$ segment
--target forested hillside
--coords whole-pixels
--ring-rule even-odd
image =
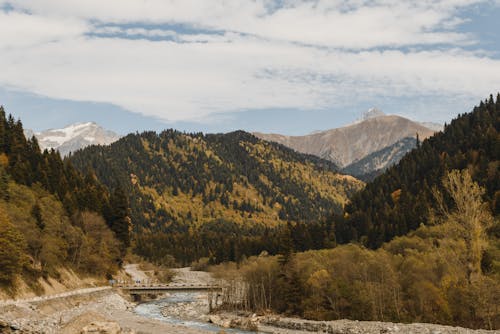
[[[299,229],[304,230],[303,226],[321,225],[320,222],[334,213],[341,213],[349,197],[364,186],[361,182],[351,177],[338,174],[333,164],[315,157],[297,153],[281,145],[260,140],[250,134],[240,131],[227,134],[204,135],[200,133],[188,134],[168,130],[159,134],[152,132],[129,135],[108,147],[96,146],[87,148],[72,155],[69,160],[82,171],[90,167],[102,182],[114,189],[119,183],[130,196],[132,215],[137,236],[136,252],[149,258],[164,258],[168,254],[185,263],[203,256],[210,257],[217,261],[237,259],[244,255],[254,254],[264,250],[272,251],[278,247],[279,238],[270,238],[281,230]],[[321,247],[329,243],[328,236],[322,235],[314,243],[314,247]],[[324,234],[328,234],[328,229],[323,229]]]
[[[364,190],[354,196],[343,217],[335,217],[337,241],[343,243],[358,241],[370,247],[377,247],[396,236],[403,235],[430,221],[430,216],[438,210],[442,203],[436,200],[434,192],[444,190],[441,181],[445,173],[453,169],[468,169],[474,181],[486,189],[484,196],[494,216],[498,216],[500,208],[500,93],[494,101],[493,95],[469,113],[460,116],[444,127],[444,131],[424,140],[419,147],[408,154],[398,163],[366,186]],[[445,204],[450,201],[450,197],[444,197]]]
[[[444,207],[443,215],[430,226],[422,226],[405,236],[395,238],[375,251],[356,244],[340,245],[333,249],[319,250],[273,257],[261,256],[243,261],[239,266],[226,264],[211,269],[232,282],[241,277],[247,283],[225,290],[225,308],[235,308],[255,312],[270,310],[318,320],[346,319],[403,322],[425,322],[477,328],[500,329],[500,243],[499,222],[492,217],[490,209],[481,196],[486,191],[475,183],[467,170],[459,171],[455,170],[446,174],[440,182],[444,194],[451,199]],[[239,288],[240,294],[232,293]]]
[[[4,109],[0,106],[0,282],[0,286],[9,287],[12,292],[19,274],[36,287],[38,277],[57,277],[59,268],[66,267],[80,272],[103,275],[112,273],[118,266],[120,259],[129,243],[129,231],[130,223],[126,198],[118,192],[110,194],[105,186],[100,183],[91,172],[85,175],[76,170],[69,161],[63,162],[59,154],[53,150],[41,152],[36,139],[25,139],[21,121],[17,121],[11,116],[6,117]]]

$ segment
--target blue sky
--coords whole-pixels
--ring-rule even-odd
[[[375,0],[348,1],[338,0],[254,0],[194,0],[150,1],[128,0],[112,1],[42,0],[0,1],[0,102],[8,111],[21,118],[26,127],[38,130],[61,127],[74,122],[96,121],[105,127],[121,133],[170,127],[188,131],[223,132],[238,129],[296,134],[337,127],[352,122],[370,107],[377,107],[387,113],[398,114],[420,121],[446,122],[459,113],[467,112],[481,99],[500,90],[500,1],[450,0],[433,1]]]

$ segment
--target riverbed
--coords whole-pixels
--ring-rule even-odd
[[[141,317],[152,319],[175,325],[183,326],[208,332],[216,333],[223,331],[227,333],[242,334],[254,334],[259,332],[239,330],[241,329],[226,328],[208,322],[209,318],[208,313],[208,304],[206,295],[198,293],[186,292],[181,292],[177,293],[173,293],[167,297],[152,301],[141,303],[134,308],[134,312]]]

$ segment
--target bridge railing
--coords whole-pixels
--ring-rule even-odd
[[[117,283],[112,286],[117,288],[128,289],[171,289],[173,290],[178,289],[182,290],[183,289],[220,289],[221,287],[220,285],[212,284],[175,284],[155,283],[157,284],[151,283],[152,284],[144,283],[135,283],[131,284],[123,283]]]

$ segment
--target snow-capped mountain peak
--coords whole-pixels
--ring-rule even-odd
[[[106,130],[94,122],[87,122],[72,124],[60,129],[51,129],[35,133],[34,134],[37,138],[42,149],[57,149],[62,155],[66,155],[77,150],[90,145],[107,145],[112,143],[120,138],[120,136],[112,131]],[[24,132],[29,137],[33,132],[28,130]]]

